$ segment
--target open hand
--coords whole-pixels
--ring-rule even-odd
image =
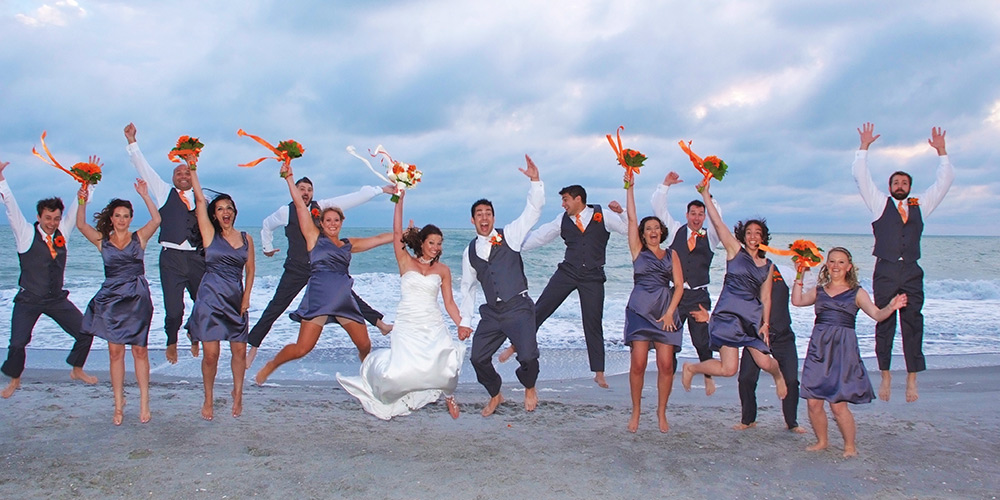
[[[526,168],[519,168],[519,171],[528,176],[531,181],[538,181],[540,180],[538,168],[537,167],[530,157],[526,153],[525,157],[526,161]]]
[[[871,122],[866,122],[861,129],[858,129],[861,144],[860,149],[863,150],[868,150],[870,145],[877,139],[880,137],[880,134],[874,134],[874,126]]]
[[[148,194],[148,187],[147,182],[140,178],[137,178],[134,187],[137,192],[141,196],[145,198]]]
[[[939,156],[943,156],[947,154],[945,146],[945,137],[946,131],[945,131],[939,127],[934,127],[932,130],[932,134],[928,142],[930,146],[937,150]]]

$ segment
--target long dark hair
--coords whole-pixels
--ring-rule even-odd
[[[134,215],[133,208],[130,201],[116,198],[110,201],[102,211],[94,213],[93,217],[95,221],[96,230],[102,235],[103,239],[108,239],[113,230],[113,224],[111,220],[115,209],[119,207],[124,207],[128,209],[130,217]]]
[[[222,229],[215,215],[215,209],[219,202],[227,200],[232,203],[234,212],[234,223],[235,225],[235,220],[238,213],[235,202],[229,194],[223,193],[219,193],[210,203],[207,209],[209,217],[216,233],[221,233]]]
[[[423,257],[422,245],[430,235],[437,235],[443,237],[443,233],[437,226],[429,224],[418,230],[416,227],[407,228],[402,235],[401,242],[411,249],[418,258]],[[441,258],[441,252],[431,260],[431,266]]]

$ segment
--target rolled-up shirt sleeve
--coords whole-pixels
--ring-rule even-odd
[[[273,234],[275,230],[288,224],[289,214],[288,206],[282,206],[277,210],[263,220],[261,232],[261,243],[263,252],[269,252],[273,250]]]

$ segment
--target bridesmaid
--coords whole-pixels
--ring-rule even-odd
[[[758,247],[769,242],[768,228],[763,220],[754,219],[738,223],[734,229],[735,235],[729,231],[712,200],[708,185],[701,191],[708,214],[727,252],[727,262],[723,288],[709,321],[710,348],[720,351],[720,360],[711,359],[695,364],[684,363],[682,370],[682,385],[688,392],[695,374],[731,377],[737,373],[739,365],[739,347],[747,347],[756,364],[774,377],[778,397],[783,400],[787,394],[787,389],[777,361],[769,355],[769,323],[771,289],[774,266]]]
[[[121,425],[123,420],[125,363],[125,346],[130,344],[133,357],[135,373],[140,392],[140,422],[147,423],[151,418],[148,389],[150,367],[146,348],[153,309],[148,282],[144,274],[144,251],[148,241],[156,231],[161,221],[160,215],[148,192],[147,183],[138,178],[134,188],[142,198],[151,216],[150,221],[135,232],[130,232],[129,227],[133,217],[133,206],[128,200],[113,199],[101,212],[94,214],[96,228],[87,224],[85,213],[89,190],[81,187],[78,196],[80,205],[76,218],[76,227],[101,253],[104,264],[106,278],[101,288],[89,304],[83,317],[81,333],[104,338],[108,343],[111,381],[114,395],[113,425]]]
[[[828,422],[823,402],[828,402],[844,440],[844,457],[856,456],[856,424],[847,403],[858,404],[871,402],[874,397],[874,391],[861,358],[855,330],[855,321],[859,308],[876,321],[882,321],[895,311],[907,305],[907,296],[903,294],[896,295],[887,306],[881,309],[876,307],[865,290],[860,288],[856,268],[853,264],[850,252],[840,246],[828,251],[826,264],[821,268],[816,288],[804,291],[801,279],[794,282],[791,301],[796,306],[815,305],[816,320],[802,370],[801,397],[807,399],[809,418],[818,441],[807,448],[810,452],[828,448]]]
[[[241,416],[244,377],[246,369],[246,349],[248,337],[248,311],[255,270],[253,240],[247,233],[235,230],[234,224],[238,213],[234,200],[227,194],[219,194],[209,204],[204,196],[193,158],[186,158],[190,171],[196,203],[196,213],[205,251],[206,270],[199,287],[196,300],[188,323],[188,329],[194,342],[201,342],[203,346],[202,370],[205,398],[201,412],[203,419],[213,420],[213,392],[220,354],[220,341],[229,341],[232,356],[231,365],[234,386],[232,412],[233,417]],[[245,270],[245,285],[242,275]]]
[[[666,432],[670,429],[666,416],[666,410],[674,378],[674,357],[682,342],[679,314],[677,310],[683,291],[675,285],[684,282],[680,261],[675,251],[661,248],[668,235],[668,230],[657,216],[648,216],[637,222],[634,194],[634,182],[630,182],[627,191],[628,239],[634,271],[634,287],[629,298],[625,314],[624,341],[631,349],[629,380],[632,405],[632,412],[627,428],[630,432],[636,432],[639,424],[642,393],[649,349],[654,348],[656,353],[658,399],[657,404],[657,415],[660,432]]]
[[[364,238],[339,238],[344,218],[343,211],[337,207],[326,208],[320,215],[320,228],[313,221],[312,216],[294,183],[291,166],[282,167],[292,200],[295,204],[300,227],[311,262],[311,273],[305,293],[297,310],[290,314],[291,319],[301,324],[296,342],[285,346],[256,373],[255,382],[261,386],[273,372],[284,363],[303,357],[314,348],[326,323],[339,323],[347,332],[358,350],[359,358],[363,361],[371,351],[371,342],[357,303],[351,292],[353,281],[348,272],[352,253],[362,252],[392,242],[392,232]]]

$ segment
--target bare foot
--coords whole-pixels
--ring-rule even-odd
[[[690,392],[693,378],[694,374],[691,370],[689,362],[682,365],[682,385],[685,391]]]
[[[140,408],[140,417],[139,419],[142,424],[148,423],[151,419],[151,412],[149,407],[144,405],[144,406]]]
[[[376,326],[380,331],[384,335],[388,335],[393,329],[394,325],[386,323],[380,319],[376,322]]]
[[[533,387],[529,389],[525,388],[525,395],[524,406],[526,411],[530,412],[535,410],[537,406],[538,402],[537,389]]]
[[[498,394],[490,399],[487,404],[482,411],[481,414],[484,417],[489,417],[495,412],[499,405],[503,403],[504,399],[502,395],[498,393]]]
[[[120,426],[123,421],[123,408],[116,405],[113,416],[113,424],[116,426]]]
[[[845,458],[849,458],[857,456],[857,452],[856,447],[852,445],[850,446],[845,445],[844,451],[842,456]]]
[[[745,424],[741,423],[734,425],[733,428],[735,430],[740,431],[756,427],[756,422],[752,422],[749,424]]]
[[[779,377],[775,379],[777,396],[783,400],[787,395],[787,386],[785,382],[783,377]]]
[[[205,401],[201,410],[201,414],[202,418],[208,421],[213,420],[214,412],[213,405],[212,401]]]
[[[705,392],[707,396],[713,395],[716,390],[716,385],[713,377],[705,376]]]
[[[199,355],[199,343],[195,341],[192,340],[190,348],[191,353],[194,358],[197,358]]]
[[[232,415],[235,418],[241,416],[242,410],[242,394],[237,394],[235,389],[230,393],[233,398]]]
[[[254,378],[255,382],[258,386],[262,386],[270,375],[275,369],[272,364],[273,362],[269,360],[257,373]]]
[[[598,386],[605,389],[610,388],[605,378],[604,372],[595,372],[594,380]]]
[[[918,396],[916,377],[916,373],[907,373],[907,381],[905,395],[906,402],[910,403],[918,400],[919,394]]]
[[[250,346],[246,359],[245,368],[248,370],[251,366],[257,354],[258,347],[254,346]]]
[[[169,364],[176,364],[178,361],[177,346],[176,344],[172,344],[167,346],[165,353],[165,357]]]
[[[792,428],[788,431],[798,434],[803,434],[807,433],[807,431],[804,427],[800,426],[796,426]]]
[[[509,346],[500,353],[498,357],[499,362],[503,363],[507,361],[515,354],[515,350],[513,346]]]
[[[891,390],[891,374],[886,370],[881,372],[882,376],[879,390],[878,394],[878,398],[882,400],[887,402],[890,400]]]
[[[639,412],[635,411],[634,410],[629,420],[627,428],[629,432],[633,433],[637,432],[639,424],[640,416]]]
[[[6,387],[0,393],[0,397],[6,399],[11,397],[14,393],[20,386],[20,377],[16,378],[12,378]]]
[[[458,419],[460,415],[460,411],[459,406],[453,397],[446,397],[446,403],[450,416],[454,419]]]
[[[79,380],[87,384],[93,385],[97,383],[98,379],[94,376],[85,373],[82,367],[74,367],[71,371],[70,378],[74,380]]]
[[[665,415],[659,415],[658,417],[659,429],[661,433],[667,433],[669,430],[669,424],[667,419]]]
[[[809,451],[819,451],[824,450],[828,448],[828,442],[819,442],[807,447],[806,450]]]

